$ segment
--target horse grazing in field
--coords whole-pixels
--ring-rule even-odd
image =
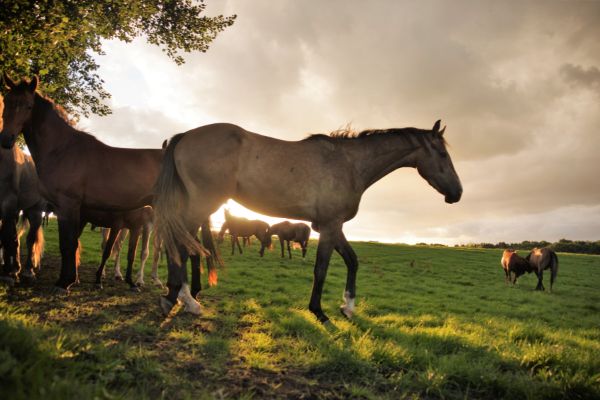
[[[550,287],[550,291],[552,291],[552,287],[557,275],[559,263],[556,253],[551,249],[547,247],[542,248],[535,248],[526,256],[526,260],[530,263],[533,270],[536,274],[538,278],[538,283],[535,290],[545,290],[542,282],[543,278],[543,271],[547,269],[551,269]]]
[[[265,222],[258,220],[250,220],[245,218],[233,216],[228,210],[225,210],[225,221],[218,236],[218,241],[222,242],[226,230],[230,230],[232,254],[233,256],[235,253],[235,245],[237,245],[240,254],[243,254],[242,248],[237,237],[248,238],[255,235],[261,244],[261,248],[259,252],[260,256],[263,257],[265,248],[271,247],[271,236],[269,232],[269,225]]]
[[[33,280],[35,277],[34,268],[39,268],[44,245],[43,231],[41,227],[42,219],[42,212],[46,204],[40,195],[38,178],[32,158],[24,153],[16,146],[11,149],[0,149],[0,218],[2,222],[0,228],[0,242],[2,246],[3,265],[2,270],[3,280],[12,283],[20,277],[26,280]],[[17,227],[20,211],[23,211],[23,220],[28,222],[29,230],[26,238],[27,250],[27,258],[24,270],[21,272],[20,251],[20,238],[22,231]]]
[[[87,209],[83,211],[82,216],[84,220],[94,220],[96,224],[109,229],[108,236],[103,251],[101,262],[96,274],[96,285],[102,289],[102,280],[105,264],[112,252],[115,242],[120,235],[122,229],[127,229],[129,232],[129,242],[127,258],[127,267],[125,281],[129,284],[131,289],[137,290],[138,286],[132,279],[132,271],[139,239],[142,235],[142,244],[141,263],[142,269],[149,255],[149,243],[154,217],[153,210],[149,205],[135,210],[118,212],[96,211],[91,212]]]
[[[168,144],[156,188],[155,210],[160,231],[169,255],[169,293],[160,301],[164,313],[174,305],[182,283],[179,271],[190,253],[201,251],[193,235],[200,223],[230,198],[247,207],[261,213],[286,218],[311,221],[313,229],[320,233],[315,264],[313,286],[309,309],[323,323],[329,320],[321,306],[321,297],[329,263],[333,250],[337,251],[345,261],[348,271],[341,312],[348,318],[353,315],[356,292],[357,257],[342,232],[343,223],[355,217],[363,192],[380,179],[400,167],[414,167],[431,186],[444,195],[447,203],[454,203],[460,200],[463,189],[446,148],[439,120],[431,130],[411,128],[364,131],[358,134],[313,135],[303,140],[293,142],[281,140],[253,133],[231,124],[214,124],[200,127],[173,137]]]
[[[284,258],[284,240],[287,244],[287,248],[290,260],[292,258],[291,254],[290,241],[295,242],[300,244],[302,251],[302,257],[305,258],[308,242],[310,236],[311,230],[307,224],[301,223],[292,223],[289,221],[284,221],[282,222],[271,226],[271,234],[277,235],[279,237],[281,249],[281,257]]]
[[[512,281],[512,285],[516,284],[517,278],[522,275],[526,272],[529,273],[533,272],[533,269],[528,261],[524,258],[519,256],[515,250],[511,249],[505,249],[503,253],[501,260],[501,264],[503,269],[505,273],[505,283],[507,284]]]
[[[38,78],[34,76],[29,82],[25,80],[15,84],[5,73],[3,78],[9,89],[4,98],[3,128],[0,134],[0,144],[5,148],[13,148],[17,133],[23,132],[25,140],[35,162],[42,196],[53,204],[58,220],[61,257],[61,270],[59,278],[55,284],[55,292],[66,293],[77,277],[75,257],[79,237],[86,223],[96,221],[81,218],[84,213],[126,211],[137,209],[152,204],[154,187],[163,157],[163,149],[132,149],[111,147],[101,142],[93,136],[72,127],[62,110],[49,99],[36,92]],[[180,276],[173,279],[182,291],[182,297],[189,311],[198,312],[197,303],[193,302],[187,282],[187,273],[180,271]],[[207,260],[210,268],[215,265],[213,260],[220,261],[212,236],[203,234],[203,245],[214,255]],[[194,266],[200,266],[199,254],[193,257]],[[208,217],[202,223],[203,229],[209,229]]]

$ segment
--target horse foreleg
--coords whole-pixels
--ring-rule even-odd
[[[97,288],[102,289],[102,278],[104,275],[104,270],[106,262],[110,256],[112,252],[114,244],[118,236],[120,231],[117,229],[109,229],[109,234],[107,239],[103,246],[103,249],[101,261],[96,273],[96,281],[95,283]]]
[[[302,257],[305,258],[307,251],[307,249],[308,241],[304,241],[301,243],[302,251]]]
[[[343,296],[344,303],[341,305],[340,310],[345,317],[350,318],[353,316],[355,306],[356,290],[356,277],[358,266],[358,259],[354,251],[341,232],[338,244],[334,248],[342,257],[347,267],[347,277],[345,290]]]
[[[157,234],[155,233],[153,244],[154,251],[153,254],[153,260],[151,276],[154,284],[162,288],[163,285],[158,276],[158,268],[161,256],[162,250],[162,242]]]
[[[123,281],[123,278],[120,267],[121,257],[120,255],[125,238],[129,234],[129,230],[123,227],[118,233],[117,238],[113,247],[113,250],[111,254],[115,258],[114,271],[114,279],[119,281]]]
[[[334,238],[332,235],[328,235],[325,230],[321,230],[321,235],[318,243],[316,261],[314,269],[314,278],[312,292],[309,305],[309,309],[321,323],[326,323],[329,319],[324,313],[321,306],[321,297],[329,263],[334,247]]]
[[[284,255],[284,241],[280,236],[279,241],[280,239],[281,254],[281,258],[282,258],[286,257]]]
[[[140,291],[133,281],[132,277],[132,273],[133,265],[135,261],[136,252],[141,230],[141,228],[139,227],[134,229],[130,229],[129,235],[129,239],[127,259],[127,263],[126,276],[125,280],[129,285],[131,290]]]
[[[545,289],[542,282],[543,280],[543,271],[542,269],[538,269],[538,270],[536,273],[538,277],[538,283],[536,287],[536,290],[545,290]]]
[[[5,210],[2,214],[6,216],[3,220],[0,229],[0,236],[3,246],[3,257],[4,259],[3,274],[9,277],[14,283],[14,280],[17,276],[20,270],[20,266],[18,249],[19,245],[17,227],[17,221],[18,217],[12,213],[7,213]]]
[[[235,236],[235,242],[237,245],[237,247],[239,251],[240,255],[243,254],[242,248],[239,242],[239,237],[237,236]]]
[[[59,244],[61,255],[61,270],[59,278],[55,284],[55,292],[62,293],[66,293],[72,284],[76,282],[77,278],[77,264],[76,260],[78,245],[78,236],[80,228],[79,211],[79,206],[63,212],[59,211],[58,216],[59,238]]]
[[[290,242],[292,241],[288,240],[286,241],[287,245],[287,248],[289,256],[289,260],[290,259],[292,258],[291,251],[291,247]]]
[[[144,276],[145,264],[149,256],[149,244],[150,240],[151,226],[145,223],[142,229],[142,244],[140,264],[140,269],[137,275],[136,280],[136,286],[144,286],[145,282],[144,281]]]

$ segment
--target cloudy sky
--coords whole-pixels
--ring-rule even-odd
[[[557,240],[561,238],[600,240],[600,1],[579,2],[525,1],[305,1],[233,0],[208,2],[208,14],[238,14],[235,24],[220,35],[206,54],[187,54],[185,65],[178,67],[156,48],[140,40],[130,44],[107,42],[104,46],[107,55],[99,57],[100,73],[112,95],[113,115],[82,120],[80,126],[107,143],[125,147],[158,147],[169,136],[212,122],[231,122],[255,132],[287,140],[300,140],[310,133],[324,133],[350,124],[356,129],[415,126],[429,129],[438,118],[447,125],[446,136],[455,165],[465,190],[461,202],[450,205],[412,169],[398,169],[366,191],[357,217],[344,226],[349,239],[413,243],[421,241],[451,244],[486,241]],[[220,212],[212,219],[218,228],[223,218]],[[244,212],[233,205],[234,212]]]

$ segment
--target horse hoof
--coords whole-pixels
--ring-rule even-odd
[[[145,286],[145,282],[143,281],[136,281],[135,284],[136,286],[141,288]]]
[[[21,283],[26,284],[33,284],[36,280],[36,276],[32,274],[33,275],[27,275],[21,274],[20,279]]]
[[[156,287],[157,286],[162,289],[163,287],[164,289],[164,286],[162,282],[157,278],[155,279],[153,279],[153,283]]]
[[[103,285],[100,283],[96,283],[95,286],[95,288],[99,290],[103,290]]]
[[[201,315],[201,309],[200,304],[196,301],[192,302],[186,302],[184,308],[184,312],[190,313],[194,315]]]
[[[174,306],[174,304],[165,297],[164,296],[160,296],[159,305],[164,316],[168,316]]]
[[[69,292],[67,289],[61,287],[55,286],[51,289],[51,294],[54,296],[58,296],[63,297],[61,296],[66,296],[70,293]]]
[[[0,282],[4,283],[10,287],[14,286],[15,282],[15,279],[11,277],[7,276],[0,276]]]
[[[353,311],[349,309],[344,306],[340,306],[340,311],[342,315],[348,319],[351,319],[353,316]]]
[[[132,285],[134,286],[130,286],[129,290],[132,292],[136,293],[140,293],[141,291],[141,290],[138,286]]]
[[[116,281],[122,281],[124,280],[122,276],[115,276],[114,279]]]

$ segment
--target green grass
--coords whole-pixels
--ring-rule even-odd
[[[126,284],[107,278],[103,292],[93,289],[94,272],[99,261],[99,233],[84,231],[81,282],[68,298],[53,298],[48,293],[58,274],[59,261],[56,225],[52,222],[46,231],[47,251],[37,283],[32,286],[0,287],[0,398],[169,398],[353,398],[448,398],[571,399],[600,398],[600,256],[559,254],[560,268],[554,292],[535,293],[536,278],[532,275],[522,277],[516,287],[506,287],[500,264],[501,250],[436,248],[370,243],[352,243],[360,259],[357,310],[354,321],[346,321],[338,311],[347,271],[340,257],[333,255],[323,296],[323,306],[336,328],[327,330],[307,311],[316,243],[311,243],[306,262],[295,251],[293,260],[280,259],[278,246],[260,259],[256,242],[242,255],[230,256],[229,240],[221,246],[227,267],[220,273],[218,286],[201,292],[204,316],[194,317],[180,312],[165,320],[156,305],[161,289],[148,287],[138,294],[128,292]],[[163,260],[162,277],[166,275]]]

